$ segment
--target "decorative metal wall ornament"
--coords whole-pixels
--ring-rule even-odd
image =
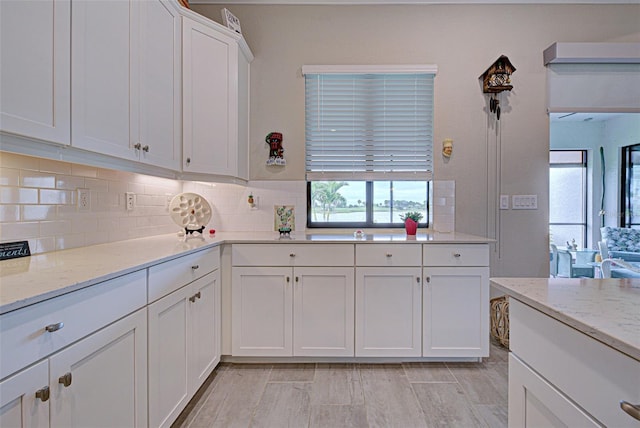
[[[283,137],[282,133],[278,132],[272,132],[266,135],[265,141],[269,146],[270,149],[269,158],[266,163],[268,165],[286,165],[286,161],[283,155],[284,151],[282,145]]]
[[[491,112],[496,114],[496,119],[500,119],[501,110],[499,104],[499,100],[494,95],[504,91],[511,91],[513,88],[510,76],[516,69],[505,55],[501,55],[480,77],[483,81],[483,93],[490,93],[489,108]]]

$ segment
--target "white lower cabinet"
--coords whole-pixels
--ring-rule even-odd
[[[356,272],[356,322],[355,326],[356,338],[355,356],[360,357],[419,357],[421,353],[422,288],[421,281],[421,269],[417,267],[357,267]]]
[[[519,359],[510,353],[509,358],[509,427],[533,428],[542,427],[602,427],[599,423],[576,405],[552,385],[528,367]]]
[[[423,324],[422,355],[426,357],[477,357],[488,356],[489,319],[488,306],[489,297],[488,293],[489,267],[424,267],[423,312]]]
[[[232,355],[237,356],[353,356],[353,268],[339,267],[330,269],[319,267],[233,267],[232,276]]]
[[[151,304],[148,309],[149,323],[149,426],[155,427],[171,425],[220,360],[220,355],[219,316],[218,308],[220,296],[219,271],[217,270],[198,279]]]
[[[0,383],[0,426],[7,427],[17,426],[32,427],[69,427],[108,426],[147,427],[147,376],[146,372],[147,356],[146,309],[142,309],[96,332],[42,361],[12,376]]]

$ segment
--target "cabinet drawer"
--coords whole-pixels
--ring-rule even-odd
[[[489,266],[489,249],[487,244],[425,244],[423,247],[423,266]]]
[[[149,267],[149,286],[148,303],[152,302],[205,275],[219,268],[220,264],[220,251],[219,246],[191,254]]]
[[[510,320],[510,346],[512,353],[604,425],[612,427],[632,426],[634,420],[621,409],[619,403],[624,400],[634,404],[640,403],[640,361],[634,359],[514,299],[510,298],[509,312]]]
[[[62,348],[146,305],[146,270],[141,270],[116,278],[64,295],[4,314],[0,316],[0,379]],[[49,332],[44,327],[62,325],[58,330]]]
[[[235,244],[232,248],[232,265],[237,266],[354,266],[354,246],[350,244],[317,244]]]
[[[356,246],[356,266],[375,266],[379,267],[394,266],[420,266],[422,257],[421,252],[421,245],[407,244],[390,244],[386,245],[380,244],[361,244]]]

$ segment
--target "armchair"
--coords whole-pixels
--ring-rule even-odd
[[[637,262],[633,264],[619,259],[611,259],[609,258],[602,261],[601,268],[603,278],[640,278],[640,266]]]
[[[577,278],[582,277],[593,278],[594,274],[594,266],[588,263],[595,261],[596,250],[585,250],[575,251],[575,261],[570,251],[563,249],[558,249],[558,265],[557,276],[560,277]]]

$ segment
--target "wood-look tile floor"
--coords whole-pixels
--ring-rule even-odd
[[[489,357],[478,363],[333,364],[327,363],[292,364],[239,364],[223,363],[218,367],[175,423],[174,427],[194,428],[207,427],[293,427],[316,427],[331,428],[354,427],[399,427],[403,428],[426,427],[507,427],[508,362],[506,349],[492,341]]]

